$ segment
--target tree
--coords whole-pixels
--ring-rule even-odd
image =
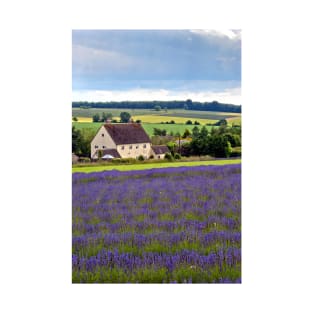
[[[222,119],[220,120],[214,124],[217,126],[227,126],[227,120],[226,119]]]
[[[112,120],[113,116],[113,114],[108,112],[109,113],[103,112],[102,111],[102,115],[101,122],[106,122],[108,120]]]
[[[78,122],[78,118],[75,116],[71,119],[76,122],[77,120]]]
[[[192,138],[193,140],[199,137],[200,132],[198,127],[196,125],[192,130]]]
[[[93,118],[93,122],[99,122],[100,120],[100,116],[97,112],[94,116],[93,114],[92,120]]]
[[[186,138],[190,136],[191,135],[191,131],[190,133],[189,129],[185,129],[184,134],[183,132],[182,138]]]
[[[187,99],[185,104],[184,105],[184,109],[187,110],[191,107],[192,107],[192,100],[191,99]]]
[[[241,139],[239,135],[230,133],[227,133],[222,135],[227,139],[225,140],[229,141],[232,147],[237,147],[241,146]]]
[[[131,117],[130,113],[128,112],[121,112],[120,115],[121,123],[128,123]]]
[[[209,154],[209,133],[206,127],[204,125],[199,132],[199,127],[194,127],[192,136],[192,140],[190,146],[192,153],[193,153],[200,156],[200,155],[204,155]]]
[[[166,131],[164,128],[163,130],[158,128],[153,128],[153,132],[154,136],[166,136]]]
[[[197,121],[194,121],[194,125],[199,125],[201,124]]]
[[[160,111],[161,110],[161,106],[160,105],[156,105],[154,108],[155,111]]]
[[[192,130],[192,140],[190,144],[190,147],[192,154],[199,155],[201,154],[201,147],[200,132],[198,127],[196,125]]]
[[[192,125],[192,121],[191,120],[187,120],[185,124],[188,125]]]
[[[223,136],[219,135],[215,135],[215,136],[210,137],[209,146],[209,153],[215,157],[229,157],[231,153],[232,149],[231,150],[231,145],[227,139]]]
[[[80,130],[76,129],[73,125],[72,127],[72,153],[75,153],[77,155],[81,155],[82,151],[83,138]]]
[[[187,156],[187,157],[191,155],[192,151],[191,150],[190,142],[185,142],[187,143],[183,143],[181,146],[181,155],[183,156]]]

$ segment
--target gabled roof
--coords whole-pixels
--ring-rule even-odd
[[[154,145],[156,146],[152,146],[152,148],[155,154],[163,154],[168,153],[170,152],[167,146],[163,145]]]
[[[115,149],[102,149],[103,153],[103,155],[107,155],[105,154],[111,155],[115,158],[121,158],[121,157],[117,150]]]
[[[123,124],[105,124],[103,125],[116,145],[126,144],[145,143],[150,143],[150,139],[140,124],[136,123],[127,123]]]

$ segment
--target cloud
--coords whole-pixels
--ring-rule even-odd
[[[195,33],[204,36],[209,36],[226,37],[231,40],[232,40],[236,41],[241,40],[241,31],[239,30],[235,30],[226,29],[222,30],[191,30],[192,33]]]
[[[73,45],[73,74],[90,75],[98,76],[101,72],[101,75],[110,75],[114,74],[114,71],[124,71],[136,66],[136,61],[127,55],[116,51],[100,49],[92,48],[80,45]]]
[[[234,80],[241,80],[241,41],[233,39],[239,38],[239,34],[232,30],[226,31],[184,30],[86,30],[73,30],[73,89],[101,89],[105,81],[116,80]],[[231,60],[231,62],[224,61]]]
[[[240,86],[235,88],[227,88],[221,91],[209,91],[205,90],[201,91],[179,90],[159,89],[149,89],[139,88],[127,90],[95,90],[73,91],[73,101],[105,102],[106,101],[135,101],[137,100],[146,101],[161,100],[159,101],[182,100],[191,99],[194,101],[207,102],[214,101],[218,101],[222,103],[226,103],[240,105],[241,103],[241,90]]]

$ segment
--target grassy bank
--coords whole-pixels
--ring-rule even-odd
[[[221,160],[197,161],[191,161],[178,162],[156,163],[137,164],[117,165],[102,165],[98,166],[94,165],[81,167],[72,167],[72,173],[81,172],[87,173],[111,170],[127,171],[130,170],[141,170],[155,168],[177,167],[188,166],[214,165],[218,165],[235,164],[241,163],[241,159],[225,159]]]

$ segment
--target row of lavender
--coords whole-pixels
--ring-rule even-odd
[[[73,174],[73,234],[72,253],[73,282],[106,282],[110,283],[129,282],[171,282],[218,283],[223,282],[236,283],[241,281],[241,165],[226,165],[224,166],[206,166],[173,168],[123,172],[114,171],[88,174],[79,173]]]

